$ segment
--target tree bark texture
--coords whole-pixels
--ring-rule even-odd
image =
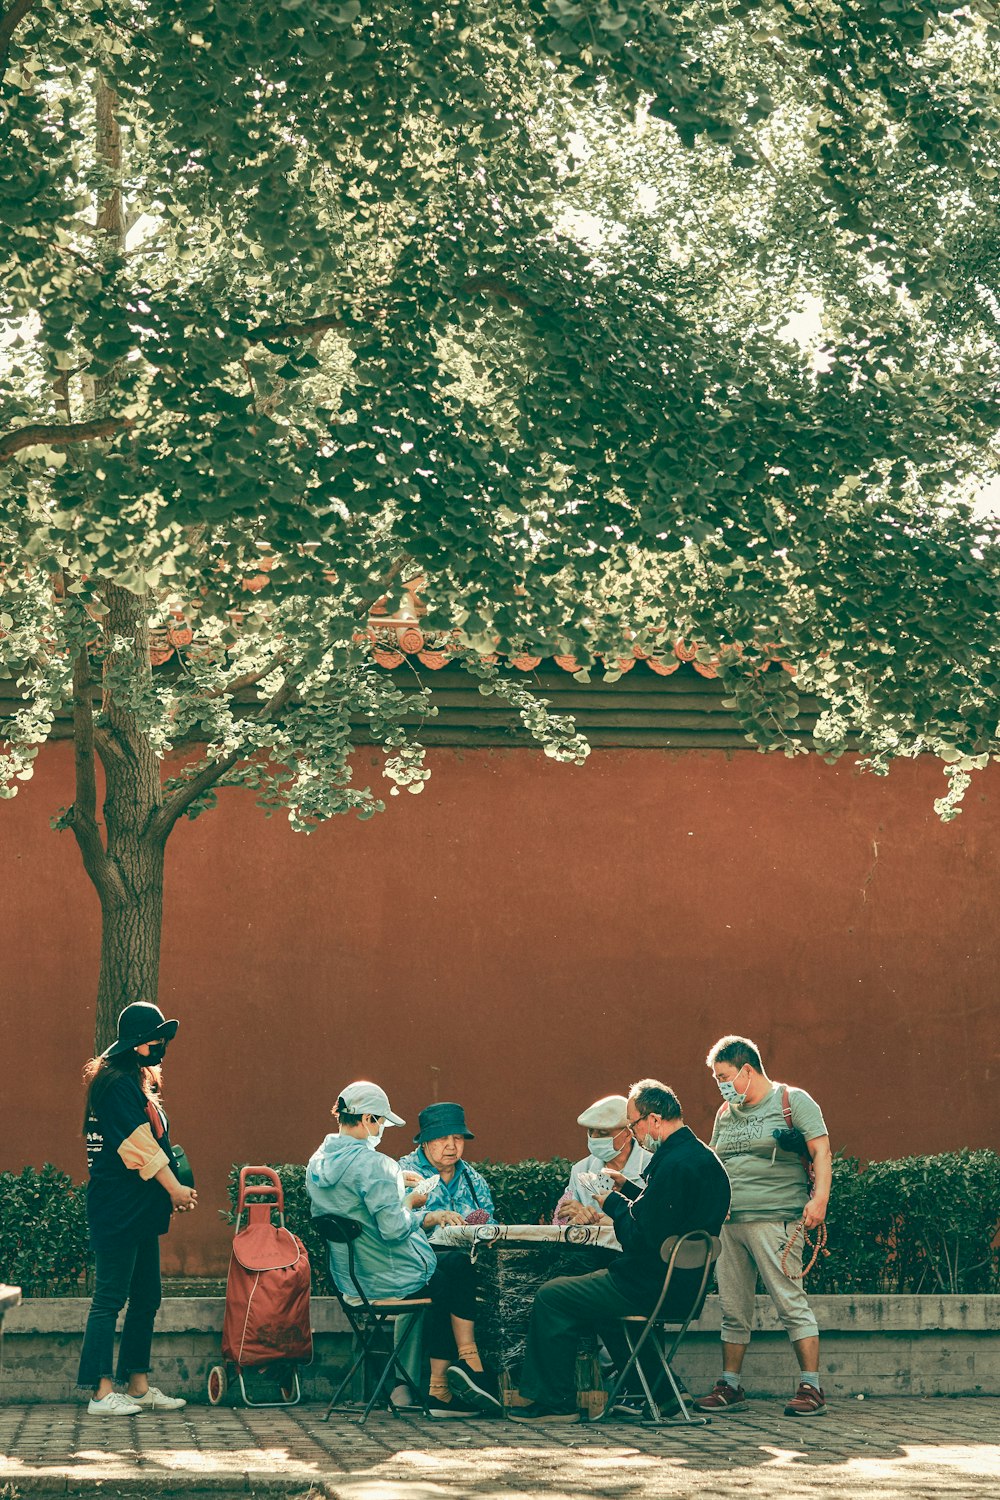
[[[156,1000],[163,905],[164,840],[153,828],[163,802],[159,761],[132,710],[115,691],[115,679],[121,677],[133,691],[150,680],[149,637],[146,600],[115,585],[106,586],[107,613],[104,628],[105,657],[100,731],[95,743],[102,760],[105,778],[104,820],[106,845],[104,867],[95,883],[101,903],[103,925],[96,1028],[98,1048],[105,1047],[115,1034],[117,1015],[131,1000]],[[115,640],[124,642],[119,653],[111,649]]]

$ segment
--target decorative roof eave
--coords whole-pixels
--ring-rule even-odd
[[[371,608],[366,628],[355,637],[360,642],[367,637],[372,643],[372,656],[376,663],[390,671],[415,660],[433,672],[446,667],[463,649],[457,631],[427,636],[418,623],[424,611],[416,590],[418,579],[405,586],[405,601],[396,614],[388,615],[384,599]],[[641,662],[656,676],[670,676],[687,663],[703,678],[712,679],[719,677],[720,658],[699,659],[700,645],[679,638],[652,652],[634,644],[631,656],[601,660],[603,666],[624,675]],[[191,646],[195,636],[180,610],[175,610],[170,624],[151,630],[150,659],[153,666],[163,665],[178,650]],[[585,669],[572,655],[544,656],[526,653],[504,658],[495,653],[482,658],[491,663],[503,659],[508,667],[526,673],[535,672],[546,660],[571,675]],[[771,660],[794,677],[796,668],[778,657],[776,647],[768,648]],[[247,584],[254,591],[268,582],[265,574]],[[231,617],[236,624],[243,615],[234,611]]]

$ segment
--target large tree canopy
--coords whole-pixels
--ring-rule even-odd
[[[856,743],[876,766],[929,747],[961,774],[997,748],[997,532],[969,503],[970,484],[994,467],[998,406],[999,32],[994,5],[876,0],[435,0],[434,5],[391,0],[13,0],[0,10],[0,542],[0,655],[22,677],[24,708],[10,728],[0,790],[14,792],[61,703],[74,703],[78,798],[67,814],[108,914],[157,884],[168,830],[230,782],[248,783],[301,827],[378,801],[351,779],[351,719],[366,718],[397,784],[419,789],[426,771],[401,721],[416,702],[374,667],[359,627],[372,604],[419,576],[427,618],[489,690],[505,694],[555,756],[579,759],[586,747],[493,662],[518,649],[575,655],[582,668],[687,635],[720,660],[738,710],[761,746],[793,749],[799,692],[821,700],[817,746],[833,755]],[[149,628],[167,621],[185,644],[179,671],[149,671]],[[179,744],[207,746],[173,784],[161,785],[160,757]],[[94,754],[121,793],[98,832]],[[155,984],[155,967],[116,979],[119,994]]]

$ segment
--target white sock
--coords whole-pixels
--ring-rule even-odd
[[[800,1374],[800,1383],[804,1383],[821,1390],[819,1372],[808,1372],[802,1371]]]
[[[733,1389],[738,1391],[740,1384],[740,1375],[737,1373],[723,1371],[723,1380]]]

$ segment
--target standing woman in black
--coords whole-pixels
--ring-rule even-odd
[[[84,1068],[87,1097],[84,1126],[90,1177],[87,1204],[89,1230],[96,1261],[94,1294],[86,1328],[77,1384],[93,1392],[87,1411],[95,1415],[124,1416],[147,1410],[172,1410],[185,1406],[184,1399],[167,1396],[148,1382],[152,1329],[161,1298],[159,1237],[168,1230],[172,1213],[193,1210],[198,1199],[194,1187],[181,1184],[174,1172],[167,1119],[158,1101],[160,1063],[179,1026],[149,1002],[134,1002],[121,1011],[116,1042]],[[116,1318],[127,1300],[128,1306],[120,1341],[116,1375],[113,1361]],[[115,1391],[115,1380],[126,1392]]]

